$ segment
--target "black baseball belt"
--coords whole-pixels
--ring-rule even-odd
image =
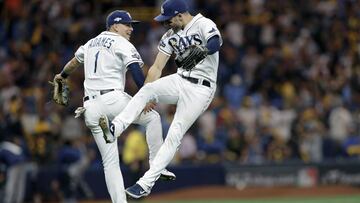
[[[181,77],[191,82],[191,83],[198,84],[199,84],[199,79],[197,78],[182,76],[184,75],[179,74]],[[210,82],[208,80],[204,79],[201,84],[207,87],[211,87]]]
[[[101,95],[111,92],[116,90],[114,89],[107,89],[105,90],[100,90],[100,95]],[[90,99],[90,97],[89,96],[85,96],[83,99],[84,102]],[[97,97],[96,96],[95,94],[94,96],[90,96],[93,98]]]

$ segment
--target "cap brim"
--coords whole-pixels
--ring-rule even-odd
[[[166,21],[172,18],[174,16],[165,16],[160,14],[160,15],[157,16],[153,19],[156,21],[161,22]]]
[[[131,23],[133,24],[137,24],[141,22],[137,20],[136,20],[132,20]]]
[[[126,21],[120,22],[118,23],[125,24],[137,24],[141,22],[136,20],[132,20],[130,21]]]

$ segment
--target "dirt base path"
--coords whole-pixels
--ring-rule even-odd
[[[182,189],[172,192],[165,193],[159,194],[152,194],[146,198],[149,200],[183,200],[206,199],[249,199],[258,198],[281,197],[303,197],[326,196],[347,195],[360,194],[360,187],[340,186],[328,186],[324,187],[302,188],[287,187],[265,188],[248,188],[240,190],[233,187],[215,186],[204,186],[206,187],[201,187]]]

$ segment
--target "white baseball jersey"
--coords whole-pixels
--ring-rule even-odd
[[[125,38],[113,32],[104,31],[94,38],[90,40],[76,51],[75,57],[80,63],[84,63],[84,72],[85,76],[84,85],[86,99],[83,104],[85,109],[84,116],[86,125],[91,131],[102,158],[102,162],[104,170],[106,185],[112,201],[118,203],[126,203],[126,197],[122,174],[120,168],[119,154],[117,142],[107,144],[103,138],[103,133],[99,125],[99,119],[101,115],[106,115],[110,121],[125,108],[132,97],[123,91],[125,83],[127,67],[133,63],[138,63],[142,66],[143,62],[139,54],[133,45]],[[141,125],[146,128],[146,138],[149,148],[149,164],[151,165],[154,158],[163,142],[161,123],[159,114],[155,111],[140,115],[133,122]],[[102,95],[100,90],[107,90],[114,89],[117,91],[108,91]]]
[[[180,30],[176,33],[171,29],[166,33],[163,36],[159,44],[158,49],[162,52],[167,55],[171,55],[173,52],[177,55],[184,52],[186,48],[192,45],[201,45],[206,46],[207,40],[216,35],[218,35],[220,39],[220,43],[222,43],[221,35],[215,23],[211,20],[207,18],[200,14],[197,14],[186,26],[183,30]],[[211,82],[215,83],[217,78],[218,67],[219,61],[219,54],[217,51],[215,54],[209,55],[201,62],[197,64],[195,68],[189,71],[179,68],[177,72],[182,75],[189,77],[201,78],[209,80]]]
[[[159,177],[161,173],[173,158],[181,142],[183,136],[196,120],[208,107],[214,97],[216,89],[216,82],[219,59],[219,55],[217,51],[216,53],[209,55],[193,69],[189,71],[179,68],[176,73],[160,78],[143,86],[118,116],[115,117],[112,122],[115,126],[115,129],[119,129],[118,134],[133,122],[142,112],[148,101],[156,101],[160,103],[173,104],[177,105],[175,114],[165,139],[155,157],[151,167],[137,183],[146,191],[150,191]],[[218,35],[221,43],[220,33],[213,21],[198,14],[186,25],[184,29],[175,33],[171,30],[164,34],[158,46],[159,51],[167,55],[178,54],[184,52],[186,48],[192,45],[199,45],[206,46],[208,40],[213,36]],[[180,76],[180,74],[187,77],[199,78],[197,83]],[[207,79],[213,84],[202,83]]]
[[[84,70],[85,78],[84,83],[85,95],[88,95],[88,90],[96,90],[115,89],[124,90],[127,67],[129,64],[137,62],[142,66],[143,62],[136,48],[125,38],[115,33],[107,31],[104,31],[96,37],[90,40],[84,45],[78,48],[75,54],[76,59],[81,63],[84,63]]]

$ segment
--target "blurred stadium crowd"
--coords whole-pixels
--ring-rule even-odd
[[[218,76],[218,88],[216,96],[210,107],[185,136],[173,165],[193,163],[214,163],[235,162],[241,164],[281,163],[291,161],[318,162],[330,159],[358,158],[360,154],[359,122],[360,116],[360,1],[354,0],[268,0],[192,0],[192,9],[214,20],[222,32],[224,42],[221,49]],[[105,18],[108,11],[127,6],[134,18],[139,16],[143,22],[134,28],[132,39],[147,65],[151,65],[157,50],[157,44],[165,29],[151,20],[158,12],[159,3],[143,0],[121,1],[103,0],[99,1],[61,0],[2,0],[0,4],[0,107],[0,171],[13,166],[23,166],[30,171],[43,166],[58,165],[66,169],[68,177],[75,177],[88,167],[101,165],[101,160],[91,134],[82,120],[74,118],[74,109],[82,105],[83,89],[83,75],[82,68],[70,76],[71,86],[71,101],[69,107],[60,107],[51,102],[51,89],[48,83],[73,55],[79,46],[105,29]],[[142,129],[134,125],[119,141],[121,157],[123,164],[136,171],[146,165],[147,151]],[[175,110],[175,106],[159,105],[157,109],[161,115],[165,136]],[[137,89],[129,76],[126,89],[133,95]],[[163,75],[176,72],[176,65],[170,61]],[[146,17],[137,15],[141,9],[149,12]],[[51,187],[58,188],[62,181],[54,183]],[[5,176],[0,175],[0,186]]]

